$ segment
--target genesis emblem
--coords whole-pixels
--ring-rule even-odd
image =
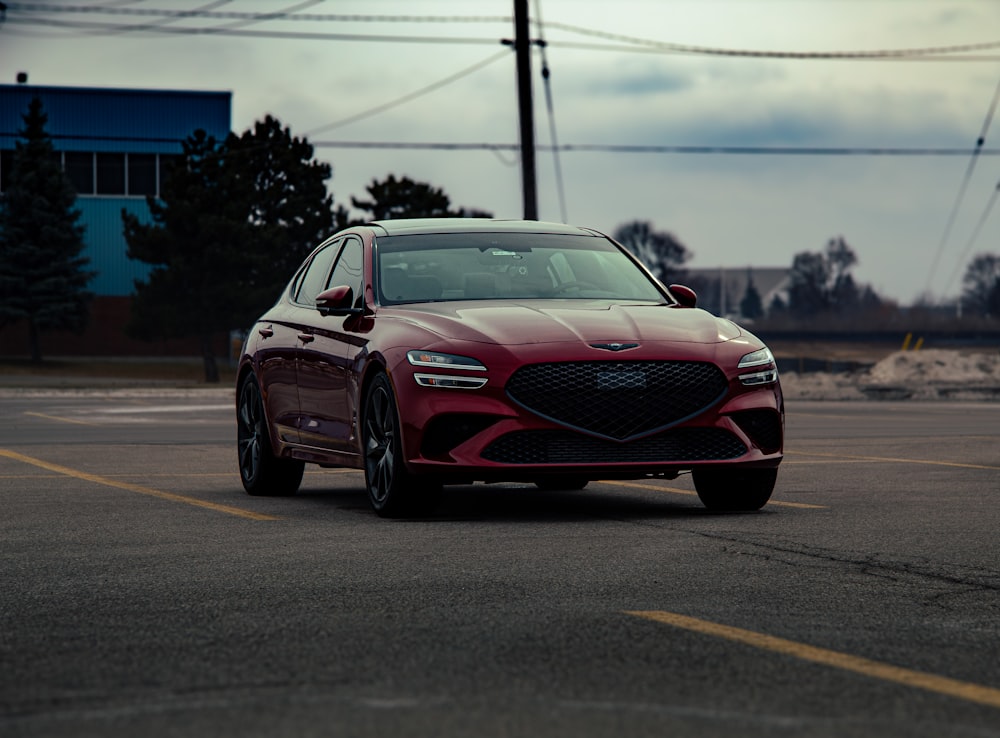
[[[612,351],[616,352],[619,351],[635,348],[640,345],[637,343],[596,343],[588,345],[594,348]]]

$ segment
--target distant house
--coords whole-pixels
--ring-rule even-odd
[[[740,315],[740,304],[746,294],[748,285],[751,280],[761,299],[761,304],[766,312],[776,296],[784,297],[788,287],[789,267],[746,267],[722,267],[703,269],[689,268],[685,270],[685,283],[698,293],[698,305],[714,314],[735,317],[745,317]]]
[[[59,336],[58,345],[48,345],[45,352],[51,355],[85,352],[98,354],[163,352],[167,347],[126,341],[123,331],[135,280],[147,277],[150,267],[127,257],[121,215],[123,209],[149,221],[146,195],[158,196],[167,164],[182,154],[182,142],[198,128],[221,140],[231,131],[231,92],[122,89],[38,86],[26,84],[0,85],[0,198],[8,186],[16,141],[31,99],[39,96],[48,119],[46,127],[62,165],[76,189],[85,232],[85,256],[90,259],[89,268],[98,273],[88,288],[97,295],[91,311],[91,327],[85,340],[72,336]],[[22,345],[5,330],[0,341],[0,353],[8,355],[23,353]]]

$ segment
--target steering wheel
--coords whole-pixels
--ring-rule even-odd
[[[571,289],[600,289],[600,287],[593,283],[582,281],[570,281],[558,285],[554,288],[554,292],[558,294]]]

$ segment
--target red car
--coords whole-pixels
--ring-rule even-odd
[[[733,323],[695,307],[695,293],[684,286],[663,287],[635,257],[608,237],[590,229],[538,222],[479,219],[426,219],[376,222],[342,231],[318,246],[297,271],[275,305],[260,318],[245,341],[237,379],[238,454],[242,484],[251,495],[291,495],[299,488],[305,463],[364,469],[371,506],[383,517],[430,512],[444,484],[507,481],[532,482],[544,489],[581,489],[591,480],[676,476],[690,470],[699,498],[710,509],[757,510],[770,499],[783,450],[784,408],[774,357],[759,339]]]

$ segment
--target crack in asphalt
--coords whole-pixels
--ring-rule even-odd
[[[863,575],[883,577],[893,581],[901,581],[907,577],[922,579],[970,589],[972,591],[989,591],[1000,592],[1000,571],[944,562],[936,562],[929,559],[915,560],[888,559],[872,553],[857,554],[787,541],[765,542],[732,535],[693,530],[687,530],[692,534],[710,539],[759,548],[774,552],[840,565],[849,565]],[[737,552],[743,555],[761,556],[773,560],[781,560],[769,555],[755,552]],[[781,563],[799,566],[801,562],[788,560]]]

